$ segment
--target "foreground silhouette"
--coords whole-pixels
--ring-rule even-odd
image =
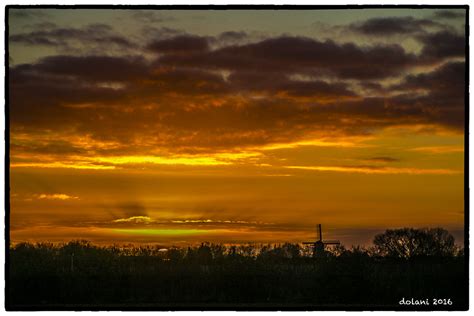
[[[326,306],[380,308],[399,308],[401,298],[429,299],[450,299],[451,304],[431,309],[464,309],[467,303],[465,287],[467,276],[465,270],[464,251],[454,245],[454,238],[443,229],[407,229],[389,230],[375,237],[373,247],[367,249],[359,247],[348,249],[342,246],[335,247],[320,257],[313,259],[311,249],[298,244],[266,245],[261,244],[232,246],[205,243],[195,247],[162,249],[150,246],[132,247],[97,247],[86,241],[73,241],[63,245],[22,243],[10,248],[7,302],[8,309],[21,310],[26,308],[41,309],[57,306],[67,309],[87,309],[91,307],[161,307],[182,308],[188,306],[214,307],[237,306],[264,306],[285,307],[300,306],[316,309]]]

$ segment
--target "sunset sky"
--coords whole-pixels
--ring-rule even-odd
[[[369,244],[374,235],[388,228],[441,226],[449,230],[461,243],[464,223],[465,9],[253,10],[166,10],[10,9],[8,15],[9,37],[10,162],[11,240],[64,242],[81,238],[100,244],[149,243],[184,245],[203,241],[233,243],[250,242],[297,242],[315,239],[315,225],[322,222],[325,239],[339,239],[346,245]]]

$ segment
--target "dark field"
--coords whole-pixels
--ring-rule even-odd
[[[314,258],[296,244],[288,244],[269,246],[229,246],[206,244],[191,248],[172,248],[167,251],[159,251],[158,247],[121,248],[117,247],[97,247],[85,242],[78,241],[59,246],[44,244],[20,244],[9,249],[9,278],[7,296],[7,310],[42,310],[55,309],[78,310],[111,309],[305,309],[315,310],[322,309],[401,309],[462,310],[467,308],[467,276],[463,251],[458,249],[451,254],[419,255],[404,258],[390,254],[381,255],[381,251],[376,247],[369,249],[354,248],[347,250],[342,247],[334,248]],[[399,301],[403,298],[429,301],[429,306],[400,306]],[[433,299],[446,299],[445,304],[433,305]]]

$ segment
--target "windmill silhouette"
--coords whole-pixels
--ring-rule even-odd
[[[313,247],[313,257],[320,257],[324,256],[325,246],[328,245],[340,245],[340,241],[338,240],[329,240],[323,241],[322,234],[322,225],[318,224],[316,228],[317,232],[316,236],[317,240],[315,241],[303,242],[303,244],[310,245]]]

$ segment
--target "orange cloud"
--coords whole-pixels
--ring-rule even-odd
[[[286,166],[283,168],[304,170],[323,171],[341,172],[350,173],[378,174],[403,174],[422,175],[426,175],[430,174],[435,175],[449,175],[462,173],[462,171],[455,170],[449,169],[431,169],[409,168],[378,167],[356,166]]]
[[[76,200],[80,198],[76,196],[72,196],[65,194],[40,194],[36,195],[37,199],[44,200]]]
[[[29,162],[25,163],[11,163],[9,167],[16,168],[20,167],[35,168],[57,168],[80,169],[92,169],[96,170],[109,169],[114,169],[116,166],[104,166],[98,165],[88,164],[73,162],[47,162],[43,163],[39,162]]]
[[[436,154],[455,153],[460,152],[460,153],[464,152],[464,146],[428,146],[426,147],[418,147],[411,149],[413,151],[429,153]]]
[[[117,219],[112,222],[117,223],[131,223],[129,222],[136,223],[148,223],[152,222],[152,219],[150,217],[146,216],[134,216],[127,218],[123,218]]]

